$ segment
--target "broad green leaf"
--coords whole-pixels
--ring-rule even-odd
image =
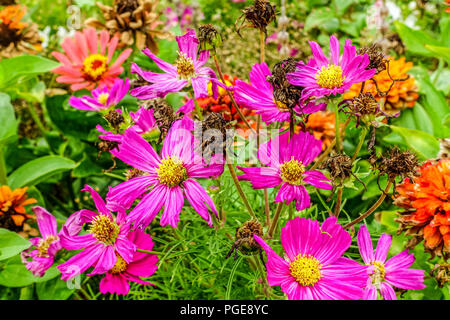
[[[32,186],[44,181],[48,178],[56,174],[73,169],[76,165],[74,161],[70,159],[58,156],[51,155],[38,158],[28,162],[17,169],[8,177],[9,186],[14,189],[26,186]]]
[[[31,246],[31,243],[16,233],[0,227],[0,260],[4,260],[16,255],[23,251]]]
[[[427,49],[433,53],[436,57],[439,57],[444,59],[448,62],[446,63],[450,63],[450,48],[439,46],[427,45],[426,43],[425,48]]]
[[[428,44],[435,45],[439,45],[439,41],[438,41],[426,33],[420,30],[415,30],[398,21],[394,21],[394,25],[402,40],[405,44],[408,51],[425,56],[432,57],[436,55],[430,51],[424,46]]]
[[[435,158],[439,150],[439,143],[437,139],[433,136],[425,132],[413,129],[398,127],[390,124],[390,128],[395,132],[401,135],[405,140],[405,142],[410,149],[417,153],[418,157],[424,160],[432,158]]]
[[[0,92],[0,147],[2,147],[1,145],[11,141],[17,136],[17,125],[18,125],[16,120],[13,106],[11,104],[10,98],[7,94]]]
[[[414,129],[418,129],[418,130],[426,132],[432,135],[434,134],[434,129],[432,121],[430,117],[420,103],[416,102],[416,103],[412,109],[415,124],[415,128],[411,128]]]
[[[64,300],[68,299],[72,295],[75,290],[69,288],[67,282],[62,280],[58,277],[45,282],[41,282],[36,284],[36,292],[40,300]]]
[[[59,65],[59,62],[54,61],[49,59],[38,56],[28,55],[24,55],[16,57],[7,59],[3,59],[0,63],[0,88],[5,88],[10,87],[20,80],[24,80],[28,79],[33,76],[38,74],[42,74],[48,72]]]
[[[327,7],[323,7],[318,9],[314,9],[307,17],[305,23],[305,31],[307,32],[314,28],[323,29],[330,33],[337,31],[339,26],[339,22],[336,16],[334,11]]]

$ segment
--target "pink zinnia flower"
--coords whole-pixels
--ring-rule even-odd
[[[30,239],[32,246],[27,250],[22,252],[21,255],[22,261],[28,270],[32,271],[33,275],[36,276],[42,277],[49,268],[53,265],[55,257],[58,251],[62,249],[60,242],[60,234],[64,232],[69,236],[74,236],[80,232],[82,227],[81,224],[77,224],[78,218],[76,214],[67,219],[62,230],[58,234],[57,227],[57,222],[55,217],[45,209],[39,206],[32,207],[32,209],[35,214],[41,237],[37,237]]]
[[[214,71],[210,68],[203,66],[209,58],[209,51],[201,51],[197,59],[197,48],[199,43],[194,30],[189,30],[185,35],[176,37],[179,48],[178,58],[174,66],[162,60],[155,55],[147,48],[142,51],[151,58],[164,73],[156,73],[142,70],[134,63],[132,63],[131,72],[136,73],[151,84],[139,87],[130,91],[131,95],[143,100],[166,96],[170,92],[178,92],[191,84],[194,91],[195,99],[208,96],[208,83],[212,80],[212,90],[216,99],[218,95],[218,90],[217,86],[219,82],[216,78]]]
[[[112,208],[130,208],[134,201],[145,193],[142,199],[130,213],[127,220],[135,222],[135,227],[147,227],[164,205],[164,210],[160,222],[162,226],[170,225],[176,228],[185,197],[198,214],[212,226],[212,220],[208,210],[208,206],[217,216],[217,211],[211,198],[202,187],[194,178],[209,178],[219,176],[223,171],[223,163],[217,163],[214,158],[209,166],[194,152],[193,122],[187,116],[173,124],[166,137],[161,152],[161,157],[155,152],[151,145],[133,130],[127,129],[119,150],[110,150],[113,155],[132,166],[144,172],[145,174],[122,183],[110,189],[107,196],[108,206]]]
[[[71,236],[67,233],[61,234],[61,245],[68,250],[74,250],[85,249],[57,267],[62,274],[61,279],[66,280],[73,278],[82,273],[92,266],[94,267],[93,271],[87,275],[103,274],[111,270],[119,259],[123,259],[127,263],[131,263],[136,249],[135,244],[127,238],[130,230],[129,224],[125,222],[126,214],[124,211],[119,211],[116,220],[108,210],[104,201],[94,189],[87,185],[81,191],[90,191],[98,212],[83,209],[76,213],[79,217],[79,224],[90,223],[89,233],[77,236]]]
[[[129,79],[124,80],[117,78],[114,82],[113,86],[110,89],[106,86],[92,90],[91,94],[92,96],[85,95],[81,97],[77,97],[73,96],[68,100],[69,104],[73,107],[81,110],[96,111],[100,111],[107,110],[117,105],[123,98],[127,93],[130,86]]]
[[[140,277],[151,277],[157,269],[157,264],[158,259],[157,255],[146,253],[136,251],[130,263],[128,263],[119,256],[116,263],[113,268],[106,273],[104,278],[100,282],[99,288],[101,293],[105,294],[109,292],[124,295],[128,294],[130,288],[129,281],[145,285],[154,285],[151,283],[140,279]],[[137,248],[149,251],[153,250],[153,244],[152,237],[139,230],[137,231],[131,231],[128,235],[128,239],[135,244]]]
[[[287,74],[287,78],[290,83],[296,86],[305,87],[302,93],[302,100],[312,97],[318,98],[324,96],[341,94],[350,88],[352,84],[362,82],[370,79],[376,73],[376,69],[372,69],[366,70],[370,62],[367,54],[361,55],[356,55],[356,48],[352,45],[350,39],[345,39],[344,51],[342,56],[340,56],[340,47],[338,39],[334,36],[330,36],[330,47],[331,55],[330,59],[327,58],[318,44],[312,40],[309,43],[312,49],[313,56],[306,65],[302,62],[299,63],[295,72]]]
[[[234,95],[237,103],[248,108],[256,111],[256,113],[261,115],[261,118],[267,125],[275,121],[281,122],[290,120],[290,113],[288,107],[282,102],[276,100],[273,94],[274,90],[272,84],[265,79],[272,74],[265,62],[261,64],[254,64],[249,75],[251,85],[241,80],[236,80],[234,88]],[[316,105],[315,102],[310,102],[305,106],[301,102],[293,109],[299,113],[313,113],[317,111],[323,110],[327,107],[324,103]]]
[[[270,286],[281,286],[281,290],[288,295],[289,300],[347,300],[360,299],[363,294],[363,289],[368,280],[367,267],[341,255],[350,247],[352,241],[351,237],[337,222],[337,217],[329,217],[319,226],[318,221],[309,219],[296,217],[295,219],[288,221],[285,227],[281,229],[281,241],[286,257],[282,259],[260,236],[254,235],[255,240],[260,244],[267,254],[267,279]]]
[[[407,249],[386,261],[388,252],[392,241],[392,236],[387,234],[382,234],[378,242],[376,249],[374,253],[371,237],[366,226],[362,225],[358,233],[357,240],[360,252],[364,262],[368,267],[370,278],[364,290],[364,294],[363,299],[368,300],[377,300],[377,289],[385,300],[397,300],[393,287],[410,290],[411,289],[423,289],[426,287],[424,283],[424,270],[410,268],[415,259],[413,254],[409,254]]]
[[[322,142],[307,132],[302,132],[293,135],[289,141],[289,132],[285,132],[264,144],[262,144],[258,150],[258,158],[266,167],[237,167],[245,173],[239,176],[239,180],[243,180],[250,181],[254,189],[273,188],[281,185],[274,202],[286,202],[288,205],[291,201],[295,201],[295,205],[298,211],[310,207],[310,197],[304,185],[306,183],[322,189],[332,189],[332,185],[324,181],[331,181],[324,174],[316,170],[309,171],[305,169],[321,151]]]
[[[91,90],[98,86],[104,86],[111,87],[119,74],[123,72],[122,63],[128,58],[132,51],[130,48],[124,50],[114,62],[111,60],[116,49],[119,40],[119,36],[114,36],[111,40],[109,34],[106,30],[102,30],[99,38],[94,28],[88,28],[80,32],[76,32],[73,38],[69,37],[65,38],[61,45],[66,55],[56,51],[51,53],[62,65],[50,71],[61,75],[55,79],[61,83],[67,83],[71,84],[71,90],[76,91],[84,88]]]

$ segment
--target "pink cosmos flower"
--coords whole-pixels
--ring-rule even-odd
[[[371,237],[366,226],[362,225],[358,233],[357,240],[360,252],[364,262],[368,267],[370,278],[365,287],[363,299],[368,300],[377,300],[377,289],[385,300],[397,300],[393,287],[404,289],[423,289],[426,287],[424,283],[424,270],[412,269],[410,267],[414,262],[415,259],[413,254],[409,254],[408,249],[398,254],[386,261],[388,252],[392,241],[392,236],[387,234],[382,234],[378,242],[376,249],[374,253]]]
[[[55,217],[45,209],[39,206],[32,207],[32,209],[36,217],[41,236],[30,239],[32,246],[21,254],[22,261],[28,270],[32,271],[34,276],[42,277],[49,268],[53,265],[55,257],[58,251],[62,249],[60,242],[60,234],[65,231],[68,236],[76,236],[81,230],[82,226],[77,223],[78,215],[73,215],[67,219],[64,225],[65,227],[58,234],[57,227],[57,222]]]
[[[77,97],[73,96],[69,98],[69,104],[73,107],[82,110],[94,111],[98,111],[107,110],[117,105],[123,98],[127,93],[130,86],[129,79],[124,80],[117,78],[114,82],[113,86],[110,89],[106,86],[92,90],[91,95],[93,96],[87,96]]]
[[[173,124],[166,137],[161,152],[161,157],[156,153],[150,144],[146,141],[133,130],[126,129],[119,151],[114,149],[110,151],[113,155],[137,169],[141,170],[145,174],[122,183],[110,189],[107,196],[108,205],[111,209],[118,208],[130,208],[134,201],[143,195],[142,199],[130,213],[127,221],[133,221],[135,227],[142,228],[148,226],[164,205],[164,210],[160,222],[162,226],[170,225],[176,228],[185,197],[198,214],[212,226],[212,220],[208,210],[208,206],[217,216],[217,211],[212,200],[202,187],[194,178],[209,178],[219,176],[223,171],[223,164],[213,158],[209,166],[194,152],[193,122],[187,116]]]
[[[237,103],[248,108],[256,111],[256,113],[261,115],[263,121],[267,124],[269,124],[275,121],[281,122],[290,120],[290,113],[288,107],[282,102],[276,100],[273,94],[274,90],[271,83],[270,83],[265,79],[272,74],[265,62],[263,64],[254,64],[251,71],[249,74],[251,85],[241,80],[236,80],[234,88],[234,95]],[[322,103],[317,105],[313,102],[309,102],[306,106],[301,103],[293,109],[299,113],[311,113],[324,110],[326,108],[326,104]]]
[[[178,58],[174,66],[162,60],[155,55],[147,48],[142,51],[151,58],[164,73],[156,73],[142,70],[134,63],[132,63],[131,72],[136,73],[151,84],[139,87],[130,91],[131,95],[143,100],[152,99],[158,97],[163,97],[170,92],[178,92],[191,84],[194,91],[195,99],[208,96],[208,84],[212,80],[212,90],[216,99],[218,95],[218,90],[217,85],[221,83],[217,79],[214,72],[211,68],[203,67],[209,57],[209,51],[201,51],[197,59],[197,48],[199,43],[194,30],[189,30],[185,35],[176,37],[179,49]]]
[[[156,125],[156,121],[153,115],[154,110],[152,109],[148,109],[144,107],[141,107],[136,113],[130,112],[130,116],[133,120],[135,124],[132,127],[138,134],[143,135],[147,134],[151,132],[157,127]]]
[[[290,83],[296,86],[305,87],[302,92],[302,100],[312,97],[318,98],[324,96],[341,94],[350,88],[352,84],[362,82],[370,79],[376,73],[376,69],[370,69],[366,70],[370,62],[367,54],[361,55],[356,55],[356,48],[352,45],[350,39],[345,39],[344,51],[342,56],[340,56],[340,47],[338,39],[334,36],[330,36],[330,47],[331,55],[330,59],[327,58],[318,44],[312,40],[309,43],[312,49],[313,56],[306,65],[302,62],[299,63],[295,72],[287,74],[287,78]]]
[[[130,225],[125,221],[126,217],[125,211],[119,211],[116,220],[106,207],[105,202],[94,189],[87,185],[81,191],[90,191],[98,212],[83,209],[74,214],[78,215],[79,224],[89,223],[90,225],[88,234],[72,236],[66,232],[60,235],[61,243],[62,247],[68,250],[74,250],[85,249],[72,257],[64,263],[58,266],[58,268],[62,275],[60,279],[65,280],[71,279],[85,271],[92,266],[94,267],[93,271],[87,275],[103,274],[112,269],[120,259],[124,260],[128,264],[132,262],[134,254],[136,250],[136,245],[128,239],[128,234],[130,230]]]
[[[102,86],[111,87],[114,81],[123,70],[122,63],[128,58],[132,51],[130,48],[124,50],[113,63],[112,59],[119,40],[119,36],[114,36],[111,40],[109,34],[106,30],[102,30],[99,38],[94,28],[88,28],[80,32],[76,32],[73,38],[69,37],[65,38],[61,45],[66,55],[56,51],[51,53],[62,65],[50,71],[61,75],[55,79],[60,83],[67,83],[71,84],[71,90],[76,91],[84,88],[91,90],[97,86],[104,87]]]
[[[128,294],[130,288],[129,281],[147,285],[154,285],[151,283],[140,279],[140,277],[150,277],[158,269],[156,264],[158,260],[157,255],[140,252],[136,251],[130,263],[128,263],[119,256],[117,261],[113,268],[106,273],[104,278],[100,282],[99,288],[101,293],[105,294],[109,292],[124,295]],[[128,234],[128,238],[137,248],[149,251],[153,250],[153,244],[152,237],[146,234],[141,230],[136,231],[132,231]]]
[[[325,181],[331,181],[324,174],[316,170],[309,171],[305,169],[315,158],[321,151],[322,142],[307,132],[302,132],[293,135],[289,141],[289,132],[280,135],[260,146],[257,153],[259,160],[268,167],[237,167],[245,173],[239,176],[239,180],[250,181],[254,189],[273,188],[281,185],[274,202],[286,202],[288,205],[291,201],[295,201],[296,210],[302,210],[310,207],[310,197],[304,185],[306,183],[322,189],[332,189],[332,185]]]
[[[295,219],[288,221],[285,227],[281,229],[281,241],[285,254],[285,258],[280,257],[261,237],[254,235],[255,240],[260,244],[267,254],[267,279],[270,286],[281,286],[281,290],[288,295],[289,300],[349,300],[360,299],[363,294],[363,289],[368,280],[367,267],[341,255],[351,246],[351,236],[337,222],[336,217],[329,217],[319,226],[318,221],[309,219],[296,217]]]

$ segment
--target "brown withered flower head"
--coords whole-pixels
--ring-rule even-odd
[[[432,276],[435,278],[440,288],[443,288],[446,284],[446,283],[450,282],[450,263],[444,263],[440,264],[436,264],[432,270],[431,271]]]
[[[276,6],[271,4],[266,0],[255,0],[253,5],[248,7],[243,10],[243,14],[238,18],[235,24],[236,31],[240,36],[240,31],[245,28],[256,28],[262,31],[266,34],[266,28],[271,22],[275,21],[276,17],[276,11],[275,13]],[[236,27],[239,20],[242,20],[240,26]]]
[[[131,169],[129,169],[125,174],[126,179],[129,180],[133,179],[134,178],[142,176],[146,174],[145,172],[135,168]]]
[[[386,69],[386,57],[383,53],[380,45],[375,43],[369,46],[358,49],[357,52],[358,55],[362,55],[367,54],[369,58],[369,64],[366,69],[366,70],[376,68],[377,72],[378,73]]]
[[[171,127],[174,122],[181,119],[185,115],[182,113],[176,113],[172,107],[162,98],[155,98],[157,99],[146,100],[142,105],[147,109],[152,109],[156,124],[160,131],[160,135],[159,139],[157,143],[160,144]]]
[[[34,23],[27,23],[21,22],[22,17],[24,16],[26,11],[25,7],[18,5],[11,5],[0,10],[0,58],[9,58],[25,54],[36,54],[37,52],[42,50],[40,37],[38,31],[38,26]]]
[[[110,110],[109,113],[104,116],[105,120],[107,120],[111,126],[113,128],[117,131],[118,131],[120,126],[124,121],[125,120],[122,114],[115,110]]]
[[[169,32],[162,29],[163,22],[159,20],[161,15],[156,10],[159,0],[114,0],[113,7],[107,6],[97,1],[97,4],[104,16],[105,24],[94,18],[89,18],[85,24],[98,29],[105,29],[109,31],[111,35],[119,33],[120,37],[119,47],[127,46],[131,46],[135,43],[136,47],[141,50],[147,47],[154,53],[158,53],[158,47],[155,38],[162,39],[172,39],[173,35]]]
[[[252,235],[257,235],[263,238],[263,229],[260,223],[254,220],[246,221],[241,227],[236,228],[235,238],[236,239],[226,257],[226,259],[230,257],[233,252],[235,253],[234,258],[236,261],[237,257],[237,250],[241,251],[245,255],[252,255],[258,252],[263,263],[262,252],[261,248]]]
[[[211,54],[216,54],[216,48],[220,47],[222,43],[222,36],[212,24],[207,24],[205,25],[201,25],[198,30],[197,36],[199,41],[199,45],[198,50],[199,51],[209,50]]]
[[[437,156],[438,159],[449,159],[450,157],[450,138],[445,138],[443,139],[439,139],[440,141],[440,150]]]
[[[196,123],[200,124],[195,126],[194,135],[197,140],[201,142],[196,146],[195,151],[204,158],[208,164],[212,156],[215,156],[218,150],[224,157],[228,148],[227,141],[232,142],[232,140],[227,138],[227,132],[228,123],[220,113],[210,112],[203,121]]]

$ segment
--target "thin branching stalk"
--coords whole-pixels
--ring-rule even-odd
[[[338,154],[341,152],[340,129],[339,107],[337,102],[333,99],[331,99],[331,102],[334,108],[335,116],[335,128],[336,132],[335,136],[336,140],[336,153]]]
[[[337,201],[335,207],[334,216],[338,217],[340,213],[342,198],[343,191],[343,187],[339,187],[341,188],[338,188]]]
[[[267,235],[269,239],[271,239],[273,238],[273,234],[279,218],[283,207],[283,202],[280,202],[277,207],[274,217],[269,228],[268,233]]]
[[[142,249],[141,249],[137,248],[139,249],[135,249],[139,252],[151,254],[160,255],[163,253],[159,252],[153,251]]]
[[[359,142],[351,159],[352,164],[356,159],[358,154],[361,149],[368,131],[366,127],[363,127],[361,134],[361,136]]]

